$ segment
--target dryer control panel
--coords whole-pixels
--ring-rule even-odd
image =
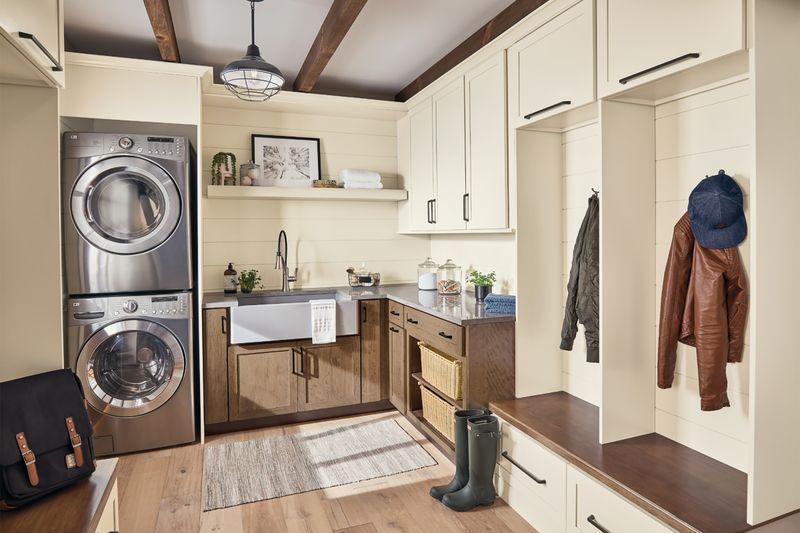
[[[141,295],[69,299],[67,305],[68,325],[88,324],[97,321],[107,322],[111,320],[129,317],[149,317],[162,320],[171,319],[188,319],[192,313],[189,293],[175,293],[171,294]]]
[[[68,132],[64,134],[65,144],[65,157],[87,157],[93,155],[125,153],[134,154],[156,158],[183,161],[187,161],[187,138],[161,135],[119,134],[84,133]]]

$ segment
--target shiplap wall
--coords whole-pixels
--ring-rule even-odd
[[[465,277],[469,271],[476,270],[483,272],[495,271],[497,278],[497,282],[493,288],[493,292],[507,294],[516,294],[516,246],[514,234],[465,234],[463,235],[431,235],[431,257],[439,263],[443,263],[449,258],[462,267],[462,271]]]
[[[745,195],[745,211],[749,219],[749,189],[753,165],[751,92],[748,79],[657,106],[656,111],[656,287],[657,305],[660,306],[662,280],[675,223],[685,213],[690,192],[703,177],[723,169],[738,182]],[[657,432],[743,471],[748,471],[748,423],[749,333],[745,339],[745,353],[743,363],[727,365],[728,390],[731,406],[718,411],[704,412],[700,410],[695,349],[679,344],[675,381],[671,389],[656,391],[656,428]],[[749,271],[749,237],[739,248],[745,268]]]
[[[205,290],[220,290],[224,284],[222,274],[229,262],[233,262],[238,271],[253,267],[260,270],[266,289],[280,286],[280,272],[274,270],[277,235],[282,228],[288,235],[290,268],[299,267],[297,287],[338,286],[346,284],[345,269],[349,266],[359,267],[363,262],[372,271],[380,272],[384,283],[415,281],[417,264],[430,254],[429,236],[397,235],[397,204],[390,202],[311,201],[207,199],[203,198],[203,274]],[[252,133],[321,138],[322,177],[336,177],[342,168],[366,168],[380,172],[387,187],[395,187],[397,180],[396,121],[317,114],[305,114],[207,106],[203,110],[203,184],[210,184],[211,158],[219,151],[235,153],[238,163],[250,160]]]
[[[562,284],[564,291],[563,302],[566,303],[568,282],[576,239],[588,206],[588,198],[592,195],[591,189],[600,190],[601,149],[599,124],[595,123],[567,131],[562,136],[562,247],[563,251]],[[584,328],[580,324],[572,351],[562,351],[562,384],[563,390],[595,405],[600,405],[602,390],[602,377],[599,363],[586,363],[586,345]],[[562,318],[565,310],[562,306]],[[554,331],[554,336],[560,333]]]

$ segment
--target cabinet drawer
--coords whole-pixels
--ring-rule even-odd
[[[502,440],[498,465],[516,475],[521,475],[530,481],[530,491],[546,502],[563,515],[566,508],[566,485],[567,479],[566,462],[508,423],[501,420]]]
[[[639,533],[666,533],[674,531],[655,519],[578,470],[570,466],[568,470],[568,489],[567,493],[570,499],[569,506],[570,511],[567,520],[567,531],[593,533],[600,533],[604,529],[613,533],[632,531]]]
[[[401,304],[390,300],[388,304],[389,314],[389,321],[404,328],[403,318],[403,314],[404,312],[403,307],[405,307]]]
[[[405,327],[415,336],[434,347],[450,355],[457,356],[463,356],[463,330],[460,326],[405,306],[404,317]],[[415,330],[423,334],[414,333]]]
[[[495,485],[498,497],[502,499],[524,519],[540,533],[565,532],[565,508],[556,509],[539,497],[536,493],[536,483],[522,473],[513,473],[498,464],[495,474]]]

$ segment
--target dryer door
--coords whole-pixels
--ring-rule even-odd
[[[154,249],[170,237],[180,222],[182,204],[179,190],[171,176],[164,168],[145,158],[128,155],[105,158],[87,167],[76,181],[71,198],[71,212],[74,223],[81,235],[95,247],[114,254],[139,254]]]
[[[186,364],[186,355],[180,342],[170,330],[159,324],[147,320],[131,319],[109,324],[92,335],[82,349],[75,368],[86,390],[86,397],[91,406],[102,413],[122,417],[137,416],[153,411],[168,401],[178,388],[183,378]]]

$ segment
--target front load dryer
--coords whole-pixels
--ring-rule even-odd
[[[194,372],[191,311],[191,292],[105,297],[73,298],[67,299],[67,363],[81,380],[94,428],[93,440],[95,453],[100,456],[142,451],[192,442],[196,439],[196,420],[194,394]]]
[[[87,295],[192,289],[191,225],[190,206],[191,184],[190,145],[184,137],[66,132],[64,136],[62,177],[62,203],[66,284],[69,295]]]

